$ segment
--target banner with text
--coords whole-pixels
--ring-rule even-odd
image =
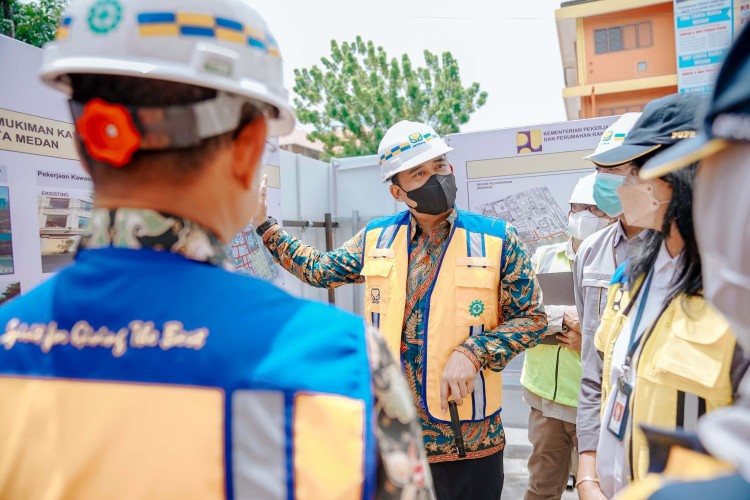
[[[680,92],[711,92],[721,64],[728,52],[733,39],[734,25],[733,0],[674,0],[675,40],[677,63],[678,87]]]
[[[0,35],[0,68],[13,68],[13,71],[0,71],[0,148],[0,304],[32,288],[73,260],[78,242],[89,221],[94,202],[93,183],[78,160],[74,139],[75,129],[71,122],[65,95],[40,84],[38,73],[42,50]],[[226,249],[237,270],[279,282],[281,273],[251,227],[247,227]],[[268,174],[268,199],[269,213],[281,221],[280,162],[277,141],[268,141],[263,162],[263,172]]]
[[[566,241],[568,237],[568,201],[575,185],[580,178],[594,171],[594,164],[582,158],[595,149],[602,134],[618,117],[607,117],[508,129],[450,135],[446,142],[455,149],[448,155],[454,170],[458,187],[457,202],[459,208],[506,220],[518,229],[520,236],[530,253],[540,246]]]

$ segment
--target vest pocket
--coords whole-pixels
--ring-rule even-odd
[[[394,265],[394,259],[384,258],[376,258],[372,259],[367,259],[360,274],[365,277],[365,284],[366,288],[365,297],[365,303],[369,310],[377,312],[381,310],[380,305],[386,303],[390,297],[389,276]]]
[[[486,328],[492,328],[497,325],[497,312],[498,308],[497,291],[498,284],[495,278],[495,269],[490,267],[473,267],[457,266],[455,277],[456,310],[457,326],[485,325]]]
[[[680,317],[662,330],[668,337],[654,357],[652,370],[658,378],[670,385],[689,392],[693,392],[703,397],[710,396],[711,390],[716,388],[720,383],[719,379],[727,359],[727,349],[732,347],[733,339],[729,330],[724,322],[718,318],[715,322],[689,320],[685,317]]]

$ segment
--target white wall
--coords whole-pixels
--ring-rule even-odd
[[[331,164],[283,151],[281,155],[282,215],[284,220],[300,220],[316,222],[323,222],[325,213],[331,213],[340,226],[334,230],[334,248],[340,247],[366,225],[373,218],[391,214],[404,209],[404,205],[395,202],[388,191],[388,185],[380,181],[377,159],[372,157],[333,160]],[[343,285],[335,290],[336,305],[351,312],[362,314],[362,285]],[[290,274],[284,280],[285,288],[294,295],[309,299],[328,302],[327,290],[315,288],[302,283]],[[298,228],[286,227],[286,232],[321,251],[325,251],[325,233],[323,228]]]

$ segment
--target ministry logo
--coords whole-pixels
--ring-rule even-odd
[[[517,154],[523,154],[542,152],[542,133],[541,129],[535,129],[533,130],[517,132],[516,136]]]

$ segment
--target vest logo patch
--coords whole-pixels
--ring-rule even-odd
[[[379,289],[380,288],[371,288],[370,291],[371,302],[374,304],[379,304],[380,300],[381,293]]]
[[[470,304],[469,309],[470,314],[474,317],[478,317],[484,312],[485,308],[484,302],[480,300],[475,300]]]

